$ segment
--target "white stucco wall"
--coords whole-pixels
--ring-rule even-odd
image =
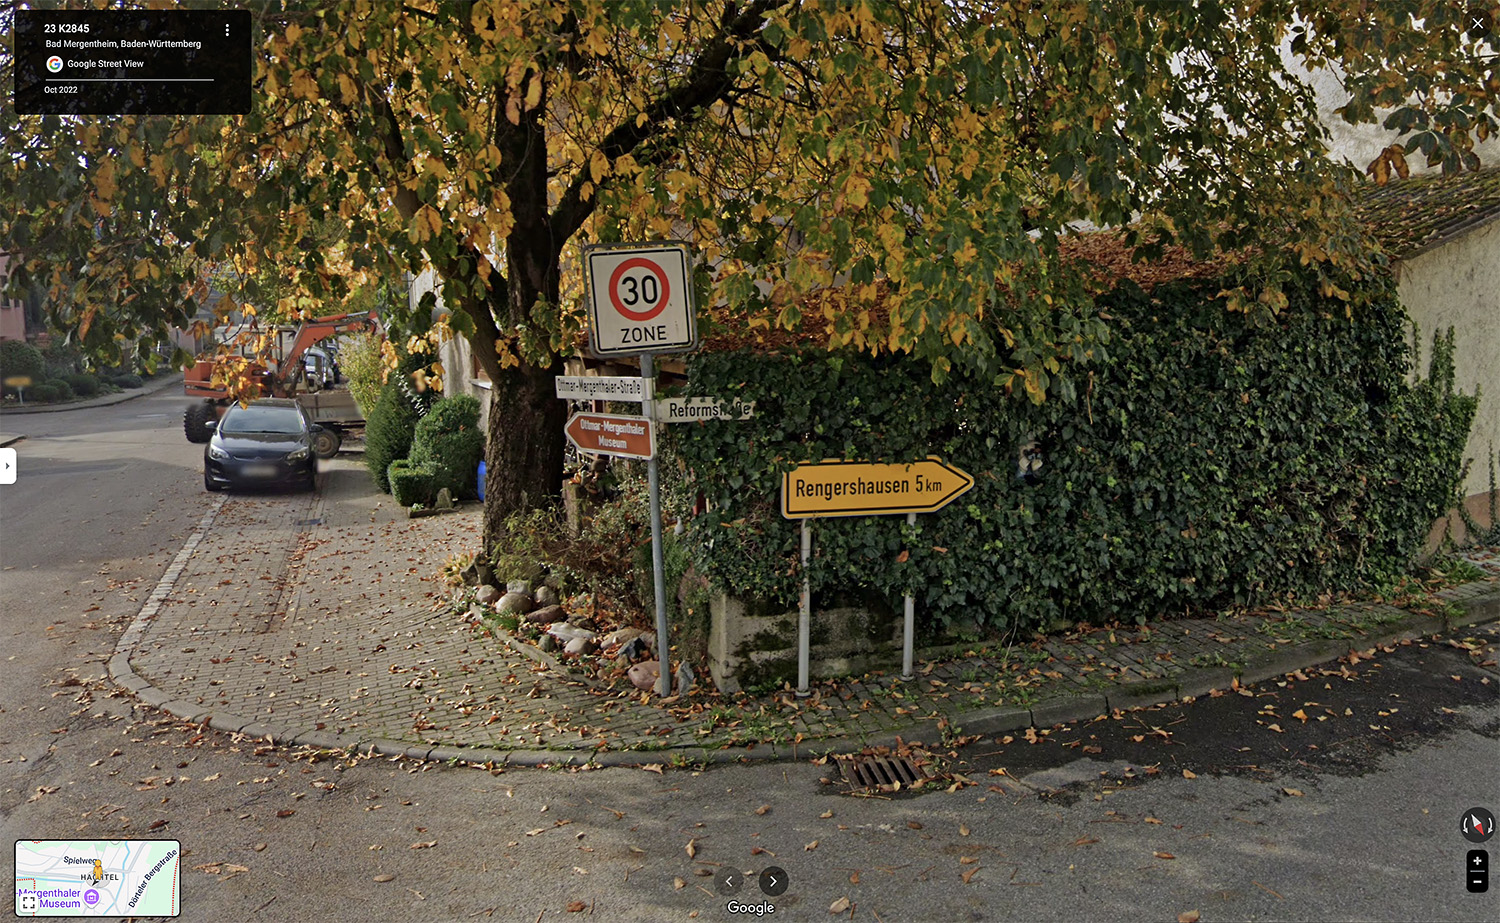
[[[487,428],[491,391],[487,382],[480,382],[471,375],[473,364],[470,344],[463,337],[453,337],[439,349],[439,359],[444,369],[444,395],[470,394],[479,399],[481,410],[481,426]],[[428,291],[433,292],[437,302],[432,315],[434,320],[448,312],[443,304],[441,281],[433,270],[429,269],[409,281],[408,297],[409,305],[413,310]]]
[[[1330,133],[1329,156],[1336,161],[1347,161],[1362,172],[1383,149],[1398,140],[1398,133],[1380,126],[1391,110],[1377,110],[1378,122],[1358,125],[1347,124],[1335,111],[1349,100],[1350,96],[1343,88],[1338,75],[1331,71],[1322,70],[1309,74],[1296,68],[1313,89],[1321,121]],[[1476,144],[1474,150],[1484,166],[1500,162],[1500,135]],[[1425,156],[1414,150],[1408,157],[1407,163],[1413,174],[1441,171],[1441,167],[1427,168]]]
[[[1464,490],[1467,497],[1489,491],[1487,459],[1492,446],[1500,452],[1500,221],[1496,221],[1398,265],[1398,293],[1421,334],[1421,372],[1425,374],[1434,331],[1455,328],[1455,386],[1466,394],[1481,389],[1481,400],[1464,457],[1473,459]]]

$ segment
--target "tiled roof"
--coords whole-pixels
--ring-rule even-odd
[[[1393,180],[1383,187],[1369,181],[1354,193],[1359,214],[1389,254],[1398,258],[1410,258],[1500,216],[1500,167],[1448,176],[1433,174]]]

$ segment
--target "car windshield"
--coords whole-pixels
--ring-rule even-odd
[[[260,433],[293,435],[302,433],[304,429],[301,416],[294,407],[251,406],[247,408],[233,408],[227,413],[219,427],[219,432],[226,435]]]

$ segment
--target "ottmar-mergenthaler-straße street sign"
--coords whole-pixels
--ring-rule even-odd
[[[652,244],[610,245],[587,247],[585,259],[590,320],[590,348],[599,357],[692,351],[697,345],[696,321],[690,271],[691,262],[686,244],[665,242]]]
[[[641,417],[594,413],[577,413],[570,418],[565,429],[566,436],[579,450],[587,453],[646,459],[654,458],[654,436],[651,420]]]
[[[781,514],[786,518],[797,519],[934,512],[973,487],[973,476],[935,457],[908,464],[873,463],[835,459],[801,464],[783,475]]]

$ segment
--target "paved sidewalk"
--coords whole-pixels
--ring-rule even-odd
[[[1447,605],[1426,614],[1377,605],[1224,620],[1176,620],[1130,630],[1096,630],[940,663],[923,663],[910,683],[892,674],[816,685],[811,699],[698,695],[663,706],[631,689],[603,689],[556,673],[454,615],[435,573],[449,554],[473,549],[481,526],[478,509],[413,520],[401,518],[388,497],[372,496],[356,456],[326,464],[319,494],[206,495],[203,520],[123,638],[109,668],[116,681],[169,713],[217,728],[302,745],[493,763],[630,763],[778,757],[912,740],[935,744],[946,735],[995,733],[1093,718],[1106,712],[1201,695],[1234,682],[1251,683],[1362,651],[1500,618],[1500,562],[1480,559],[1490,577],[1438,594]]]

